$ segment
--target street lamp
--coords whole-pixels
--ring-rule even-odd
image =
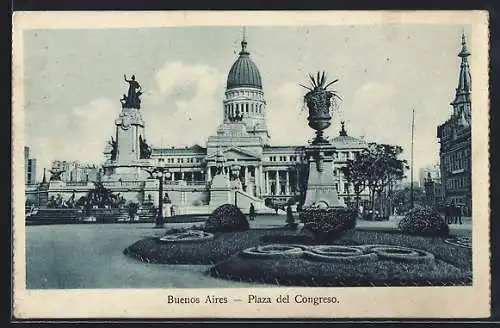
[[[158,207],[158,211],[155,220],[155,228],[161,228],[164,226],[163,207],[163,191],[164,179],[166,178],[168,179],[171,175],[167,168],[163,166],[159,166],[150,171],[146,171],[150,174],[150,177],[159,180],[159,192]]]

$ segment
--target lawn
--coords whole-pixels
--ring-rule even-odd
[[[385,260],[378,260],[360,263],[333,263],[313,261],[305,258],[265,259],[243,257],[240,252],[244,249],[265,244],[294,244],[311,245],[315,244],[310,238],[285,229],[275,229],[252,229],[244,232],[216,233],[214,239],[202,242],[180,243],[165,243],[156,238],[142,239],[125,249],[123,253],[145,262],[169,264],[208,264],[213,266],[207,273],[215,277],[243,281],[255,281],[282,285],[327,286],[392,286],[467,285],[471,285],[472,265],[472,253],[470,249],[445,244],[441,238],[428,238],[376,231],[353,231],[341,239],[329,243],[333,245],[385,244],[409,247],[431,252],[435,258],[434,264],[409,263]]]

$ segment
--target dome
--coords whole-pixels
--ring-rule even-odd
[[[242,49],[239,54],[239,57],[236,61],[232,66],[229,72],[227,80],[227,89],[230,89],[242,87],[251,87],[255,88],[262,89],[262,84],[260,72],[254,62],[250,59],[249,54],[246,50],[247,43],[244,39],[241,43]]]

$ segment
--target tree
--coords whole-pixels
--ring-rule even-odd
[[[411,191],[409,187],[405,187],[405,188],[394,191],[392,198],[393,202],[398,208],[398,212],[404,213],[411,209]],[[419,187],[414,187],[413,192],[414,203],[417,205],[425,205],[425,193],[423,189]]]
[[[392,186],[395,182],[404,179],[404,172],[408,167],[406,160],[402,160],[397,157],[403,152],[402,147],[393,145],[384,144],[370,143],[367,148],[360,152],[358,156],[353,160],[348,160],[347,165],[343,170],[345,176],[348,182],[353,185],[356,198],[356,206],[359,206],[360,193],[368,187],[369,192],[370,207],[373,211],[375,202],[375,196],[380,197],[384,191],[389,195],[392,191]]]
[[[365,173],[366,169],[365,170],[366,163],[362,161],[355,159],[356,160],[348,159],[347,162],[347,166],[341,168],[341,170],[348,183],[353,186],[353,190],[355,197],[355,208],[359,208],[360,199],[360,195],[363,191],[365,189],[366,185],[367,178]]]

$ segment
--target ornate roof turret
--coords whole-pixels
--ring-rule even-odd
[[[241,51],[239,52],[239,56],[235,63],[232,66],[229,72],[227,80],[227,89],[230,89],[242,87],[250,87],[255,88],[262,89],[262,82],[260,73],[257,67],[254,62],[250,59],[249,55],[250,55],[247,49],[247,42],[244,34],[241,43]]]
[[[456,90],[456,94],[455,99],[452,103],[452,105],[462,103],[470,102],[471,82],[471,76],[468,58],[471,54],[467,47],[465,34],[462,34],[462,46],[461,50],[458,55],[461,59],[460,71],[459,76],[458,86]]]

